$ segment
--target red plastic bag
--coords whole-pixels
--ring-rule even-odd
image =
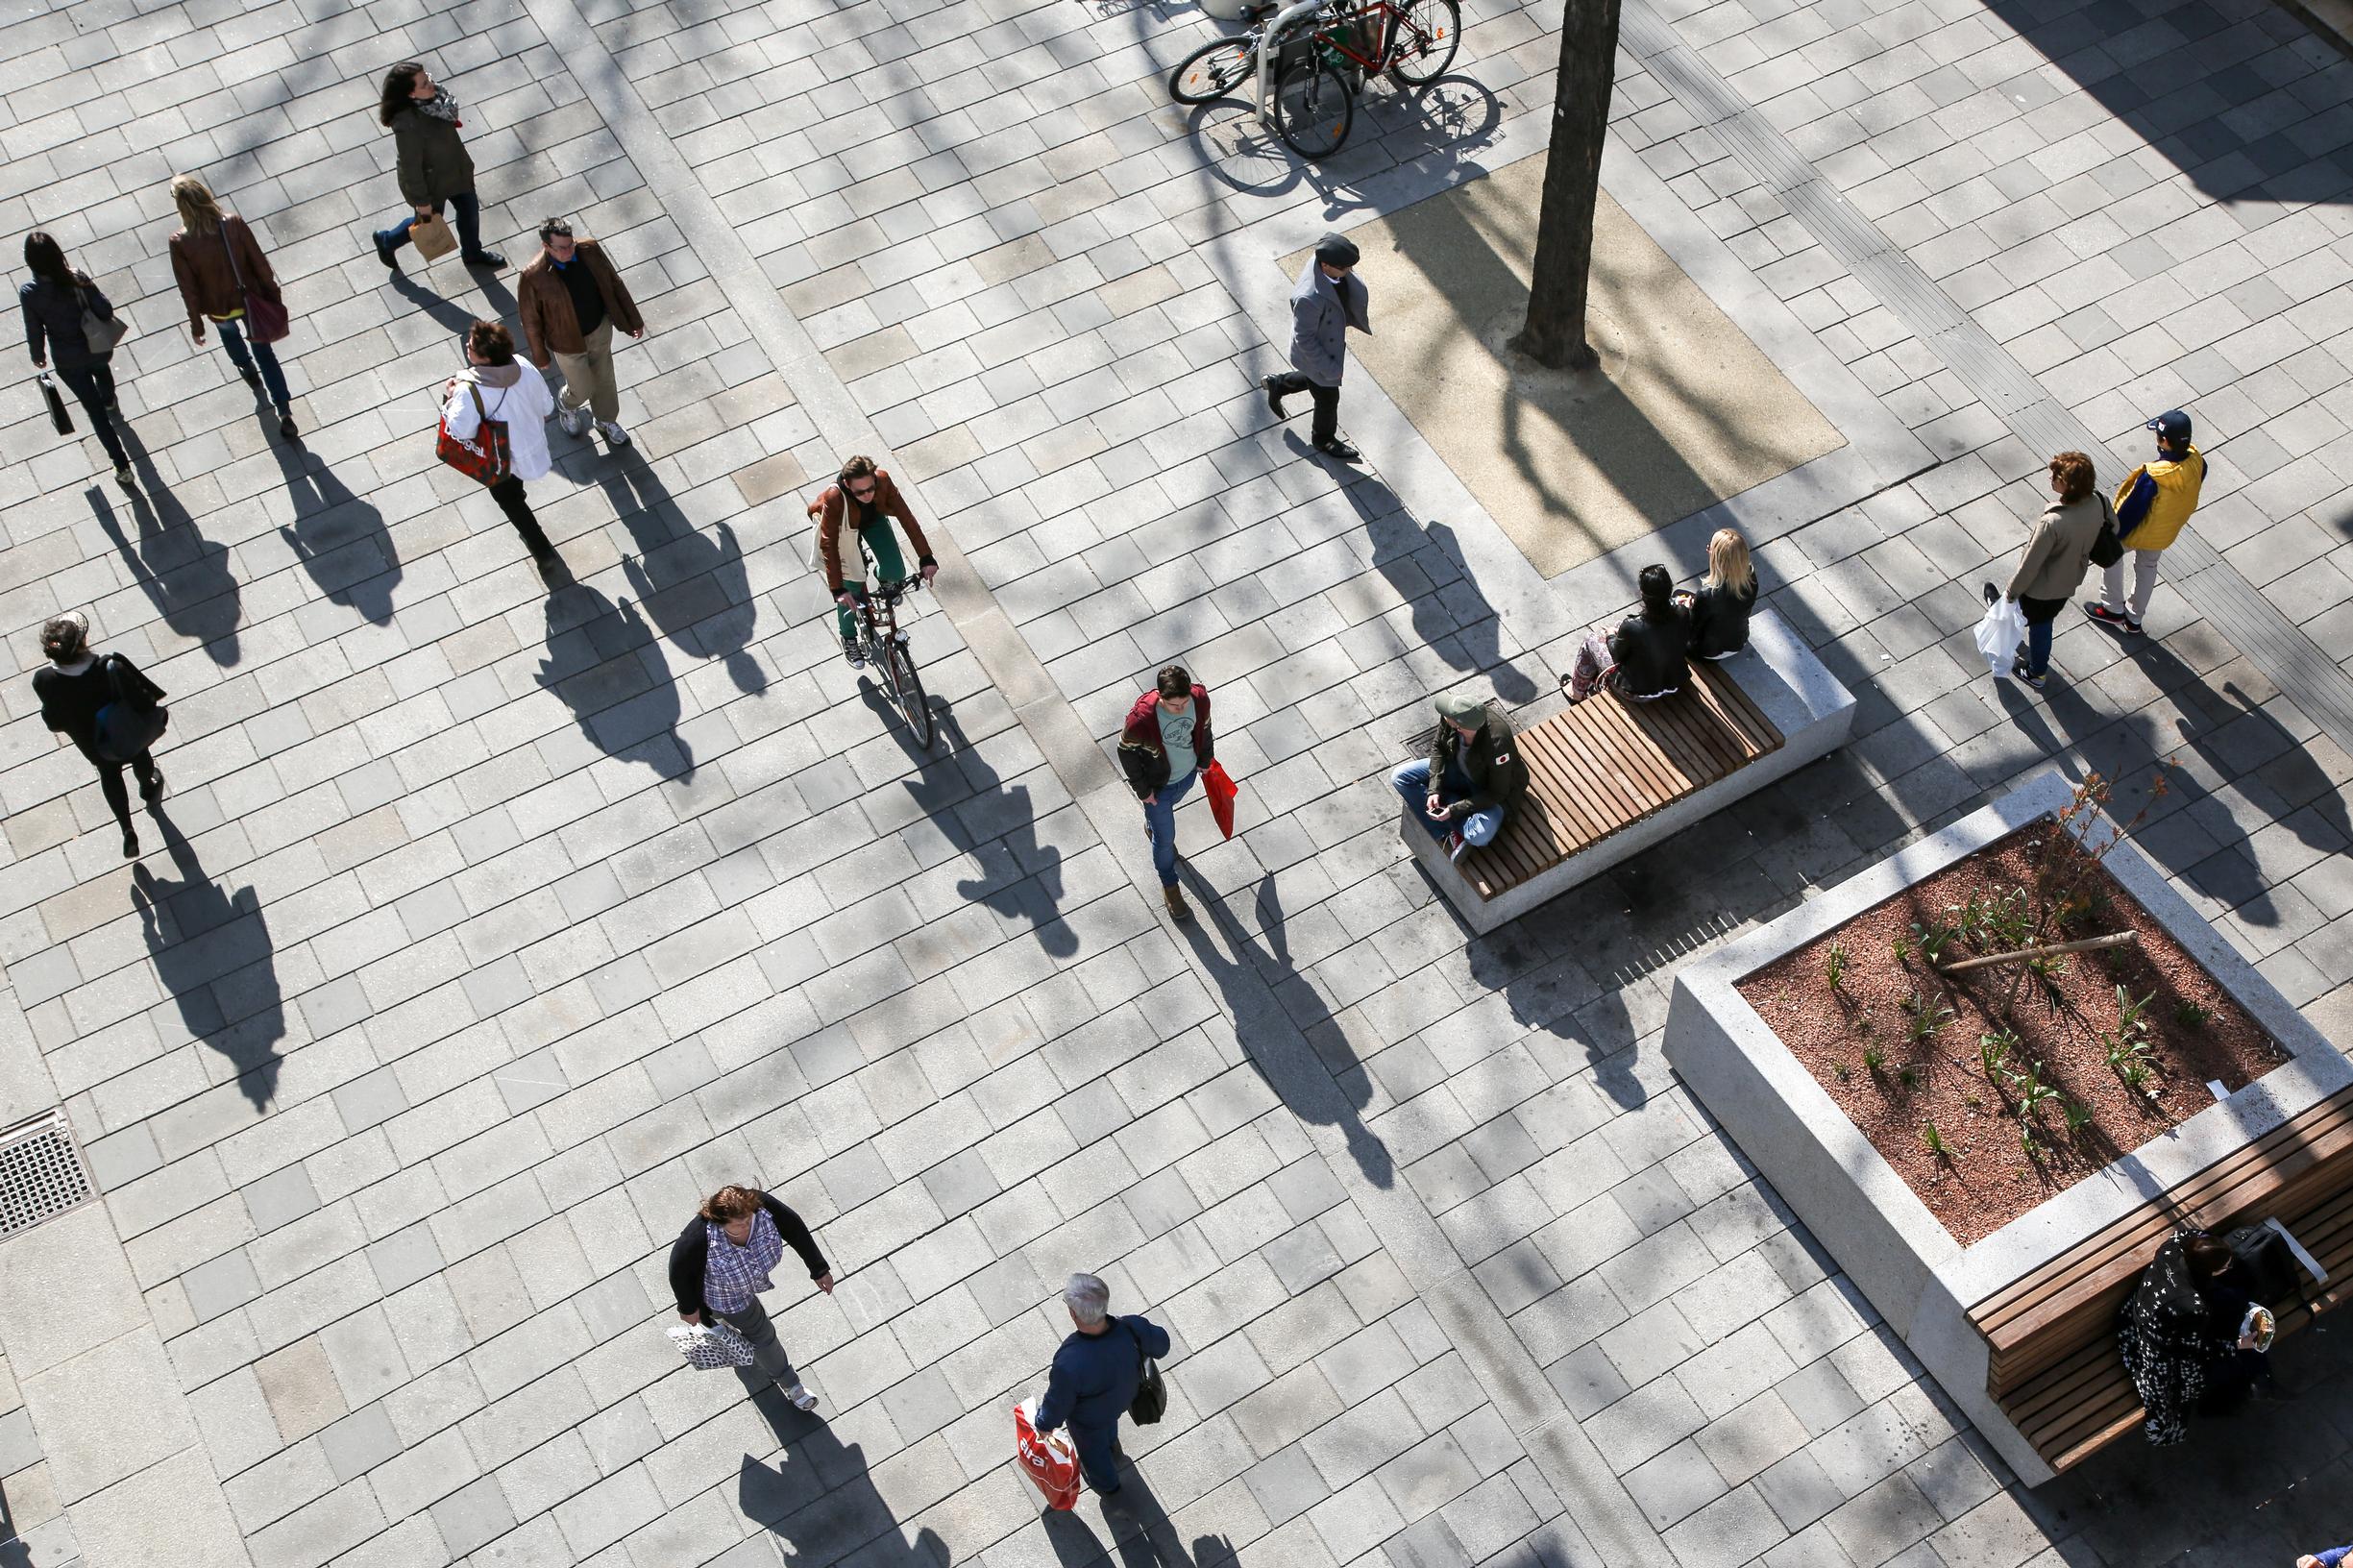
[[[1238,790],[1219,762],[1213,761],[1203,772],[1203,785],[1214,820],[1224,837],[1231,840],[1234,832],[1235,802]]]
[[[1042,1493],[1050,1509],[1067,1511],[1074,1508],[1081,1490],[1081,1471],[1075,1449],[1063,1431],[1042,1435],[1034,1428],[1035,1400],[1024,1400],[1015,1407],[1016,1466]]]

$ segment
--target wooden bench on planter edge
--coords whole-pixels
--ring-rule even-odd
[[[2122,1302],[2162,1241],[2184,1224],[2219,1232],[2275,1217],[2329,1274],[2324,1286],[2298,1269],[2300,1294],[2272,1304],[2282,1337],[2353,1296],[2353,1088],[2346,1088],[2243,1146],[1969,1309],[1968,1319],[1989,1345],[1988,1394],[2053,1472],[2063,1472],[2140,1426],[2145,1416],[2117,1349],[2116,1318]]]
[[[1453,863],[1408,805],[1400,815],[1405,836],[1432,876],[1474,931],[1486,932],[1843,745],[1851,727],[1854,700],[1778,615],[1761,608],[1752,615],[1749,649],[1729,661],[1693,661],[1694,682],[1671,697],[1645,703],[1627,702],[1606,691],[1517,732],[1516,741],[1530,772],[1530,787],[1490,845],[1468,848]]]

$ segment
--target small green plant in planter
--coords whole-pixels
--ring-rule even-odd
[[[1825,974],[1826,982],[1834,992],[1840,990],[1849,965],[1849,954],[1842,942],[1834,941],[1827,951],[1825,960]]]
[[[2185,1001],[2178,1005],[2174,1012],[2174,1019],[2177,1025],[2187,1028],[2196,1028],[2201,1026],[2213,1016],[2209,1009],[2194,1001]]]
[[[2089,1107],[2074,1099],[2068,1099],[2063,1104],[2063,1112],[2067,1128],[2070,1134],[2079,1136],[2093,1119],[2093,1113]]]
[[[1955,928],[1938,923],[1924,924],[1916,923],[1912,926],[1913,937],[1924,961],[1932,969],[1940,963],[1944,950],[1959,933]]]
[[[1949,1161],[1952,1159],[1952,1151],[1942,1136],[1933,1119],[1924,1122],[1921,1136],[1924,1146],[1931,1155],[1937,1159]]]
[[[1910,1017],[1906,1029],[1906,1039],[1915,1043],[1928,1040],[1956,1017],[1951,1009],[1940,1001],[1930,1001],[1915,995],[1906,999],[1903,1005]]]
[[[2019,1042],[2016,1033],[2007,1027],[1980,1035],[1980,1059],[1982,1071],[1989,1082],[1995,1082],[2005,1074],[2008,1063]]]
[[[1900,1068],[1897,1075],[1900,1086],[1907,1091],[1918,1087],[1919,1078],[1914,1068],[1907,1066]]]
[[[1899,934],[1891,940],[1891,950],[1896,962],[1900,966],[1907,965],[1914,946],[1912,939],[1906,935]]]
[[[1883,1070],[1885,1061],[1883,1052],[1875,1045],[1867,1046],[1863,1053],[1863,1062],[1867,1071],[1876,1076]]]
[[[1848,1082],[1851,1076],[1851,1070],[1844,1062],[1832,1064],[1831,1071],[1835,1079],[1842,1084]]]
[[[2022,1122],[2020,1130],[2020,1142],[2022,1154],[2031,1162],[2039,1164],[2043,1157],[2043,1144],[2032,1122]]]

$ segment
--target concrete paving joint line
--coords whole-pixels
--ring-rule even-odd
[[[2083,450],[2110,473],[2132,468],[2115,455],[1906,255],[1851,205],[1771,123],[1680,37],[1646,0],[1631,0],[1622,12],[1621,44],[1785,205],[1813,236],[1941,358],[2031,451]],[[2191,528],[2168,550],[2167,576],[2176,591],[2207,618],[2337,744],[2353,750],[2353,679]]]
[[[1607,1562],[1663,1560],[1664,1547],[1629,1494],[1409,1187],[1371,1182],[1349,1150],[1341,1117],[1345,1099],[1311,1045],[1255,973],[1250,976],[1248,1035],[1261,1066],[1303,1118],[1328,1167],[1355,1199],[1449,1333],[1486,1396],[1503,1412],[1547,1481],[1572,1507],[1563,1528],[1581,1530]],[[599,84],[602,114],[752,332],[835,451],[882,450],[872,427],[586,21],[572,0],[526,0],[526,8],[544,35],[583,79]],[[939,600],[1062,782],[1140,890],[1156,882],[1138,845],[1132,802],[1084,726],[1018,632],[943,530],[934,547],[942,565]],[[1188,960],[1214,992],[1214,981],[1200,957]]]

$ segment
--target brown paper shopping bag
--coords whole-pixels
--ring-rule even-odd
[[[410,229],[409,237],[422,259],[429,263],[457,250],[458,241],[446,221],[438,213],[416,221]]]

